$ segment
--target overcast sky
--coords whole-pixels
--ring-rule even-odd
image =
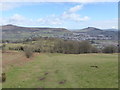
[[[4,2],[1,4],[2,8],[0,8],[1,13],[2,11],[2,15],[0,18],[0,23],[1,25],[12,24],[22,26],[47,27],[60,27],[70,29],[79,29],[89,27],[94,27],[104,29],[113,28],[117,28],[118,26],[118,4],[117,0],[114,3],[113,1],[115,0],[103,0],[103,2],[96,2],[93,0],[85,0],[86,2],[36,2],[38,1],[34,2],[20,2],[19,1],[17,2]],[[91,2],[87,2],[88,1],[92,1]]]

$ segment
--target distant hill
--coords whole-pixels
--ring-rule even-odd
[[[118,31],[118,29],[105,29],[103,30],[110,31]]]
[[[0,28],[2,28],[2,33],[3,39],[11,40],[12,38],[12,40],[15,39],[21,39],[30,37],[39,36],[50,36],[62,34],[67,33],[71,32],[70,31],[64,28],[54,28],[40,27],[42,28],[34,27],[22,27],[14,25],[9,24],[7,25],[1,26]]]
[[[46,31],[44,30],[48,31],[46,30],[51,31],[59,31],[57,32],[63,31],[68,32],[68,30],[64,28],[44,28],[46,27],[42,28],[40,28],[36,27],[38,28],[34,27],[22,27],[14,25],[9,24],[7,25],[2,26],[2,30],[5,31],[9,31],[7,30],[11,31],[15,31],[15,32],[20,30],[21,31],[27,31],[31,32],[32,30],[32,32],[37,31]]]
[[[118,31],[116,30],[110,30],[108,29],[104,30],[92,27],[90,27],[82,29],[75,31],[72,32],[82,33],[86,33],[91,36],[94,36],[103,35],[107,37],[111,37],[113,41],[114,40],[117,40],[118,38]]]
[[[103,30],[93,27],[89,27],[82,29],[76,31],[80,32],[84,32],[95,31],[101,31]]]
[[[22,39],[26,38],[39,36],[50,37],[58,36],[66,34],[79,33],[85,33],[91,36],[94,36],[103,35],[107,37],[111,37],[113,41],[114,40],[117,40],[118,38],[118,33],[115,29],[114,31],[112,30],[104,30],[93,27],[89,27],[82,29],[80,29],[72,31],[69,30],[64,28],[54,28],[40,27],[42,28],[38,27],[23,27],[9,24],[8,25],[0,26],[1,29],[2,27],[2,34],[3,40],[15,40]]]

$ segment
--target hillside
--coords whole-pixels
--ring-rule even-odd
[[[64,28],[52,28],[40,27],[42,28],[34,27],[22,27],[9,24],[8,25],[0,26],[2,27],[2,31],[3,39],[7,39],[9,40],[13,39],[11,40],[16,39],[21,39],[30,37],[41,36],[50,36],[62,34],[71,32]]]
[[[99,35],[104,35],[105,37],[109,37],[113,39],[111,40],[117,40],[118,38],[118,34],[117,30],[113,31],[113,30],[106,29],[108,30],[104,30],[92,27],[87,27],[89,28],[86,28],[74,31],[74,32],[79,33],[85,33],[91,36],[96,37]]]
[[[78,55],[73,54],[69,54],[43,53],[37,54],[39,53],[34,53],[34,55],[33,57],[29,59],[25,57],[23,52],[11,51],[7,51],[9,52],[3,53],[2,58],[3,56],[2,62],[2,66],[3,66],[2,70],[7,73],[7,80],[2,85],[3,88],[28,88],[117,88],[118,86],[118,55],[116,54],[76,54]],[[90,67],[94,65],[97,65],[99,68]],[[42,90],[40,89],[35,89],[38,90]],[[65,81],[65,82],[62,81],[66,80]]]
[[[91,36],[92,37],[96,37],[100,35],[103,35],[104,37],[111,38],[111,40],[117,40],[118,38],[118,34],[117,30],[104,30],[92,27],[84,28],[85,29],[80,29],[72,31],[64,28],[55,28],[39,27],[25,27],[17,26],[9,24],[7,25],[1,26],[2,28],[2,34],[3,40],[17,40],[33,37],[40,37],[38,36],[47,37],[59,37],[68,38],[73,37],[74,39],[73,33],[84,33]]]
[[[49,31],[59,31],[57,32],[63,31],[68,32],[68,30],[64,28],[47,28],[43,27],[45,28],[32,27],[23,27],[17,26],[10,24],[2,26],[2,30],[5,31],[16,31],[16,32],[20,30],[21,31],[27,31],[31,32],[38,31],[46,31],[44,30]]]

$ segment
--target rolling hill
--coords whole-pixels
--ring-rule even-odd
[[[95,37],[99,35],[104,35],[106,37],[111,37],[113,41],[114,40],[117,40],[118,38],[118,31],[116,30],[108,30],[110,29],[104,30],[92,27],[87,27],[89,28],[86,28],[74,31],[74,32],[81,33],[85,33],[91,36]]]
[[[46,27],[41,28],[33,27],[35,28],[31,27],[23,27],[17,26],[10,24],[2,26],[2,30],[5,31],[13,31],[17,32],[18,31],[27,31],[25,32],[29,31],[28,32],[41,31],[57,31],[58,32],[63,31],[68,32],[68,30],[64,28],[44,28]]]
[[[17,26],[9,24],[8,25],[0,26],[1,29],[2,27],[2,36],[3,40],[18,40],[31,37],[35,37],[39,36],[46,37],[53,37],[62,35],[66,34],[81,33],[85,33],[89,35],[94,37],[95,35],[95,37],[99,35],[104,35],[106,37],[111,37],[113,41],[114,40],[117,40],[118,38],[118,31],[116,30],[112,31],[114,30],[104,30],[93,27],[83,28],[85,29],[80,29],[72,31],[64,28],[56,28],[40,27],[25,27]]]
[[[7,25],[1,26],[2,30],[2,35],[3,39],[12,40],[22,39],[30,37],[41,36],[49,36],[47,37],[61,34],[67,33],[71,32],[70,31],[64,28],[48,28],[44,27],[40,28],[33,27],[35,28],[31,27],[22,27],[9,24]]]

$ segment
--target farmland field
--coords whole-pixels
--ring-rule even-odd
[[[25,57],[23,52],[12,51],[8,51],[4,53],[3,54],[3,71],[6,73],[7,77],[6,82],[3,83],[3,88],[49,88],[117,88],[118,86],[118,54],[75,54],[71,54],[45,53],[34,53],[34,56],[29,59],[28,59]],[[92,66],[98,66],[96,67],[90,67]]]

